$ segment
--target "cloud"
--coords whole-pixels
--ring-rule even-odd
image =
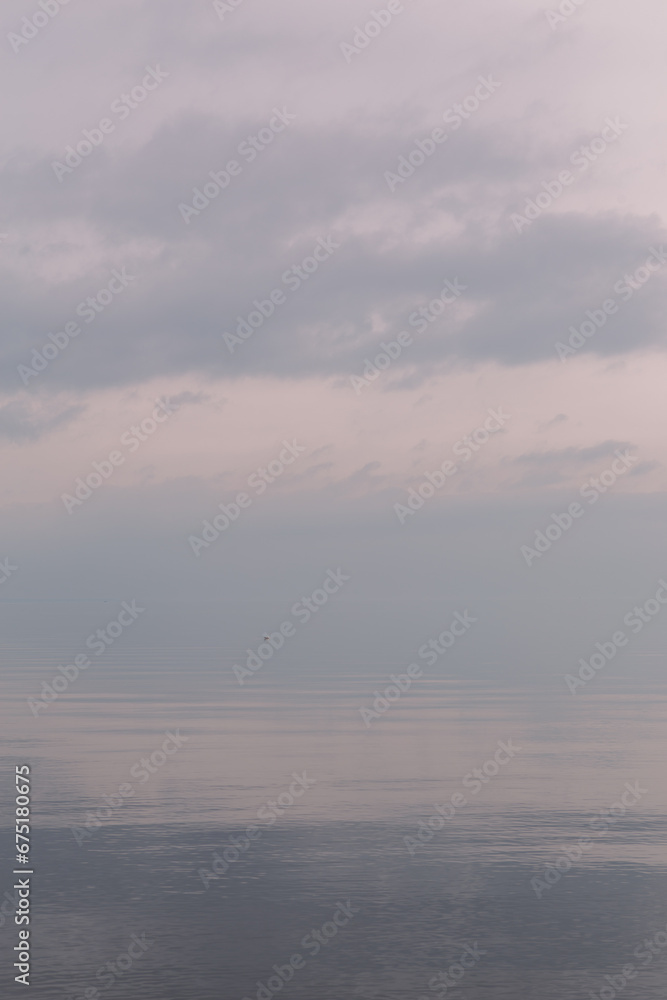
[[[189,390],[185,390],[175,395],[169,397],[169,402],[173,405],[179,407],[189,405],[203,405],[207,403],[212,399],[211,395],[200,391],[195,393]],[[219,405],[223,404],[226,400],[219,400]]]
[[[629,471],[629,476],[636,477],[646,475],[655,470],[661,467],[661,463],[656,461],[646,461],[640,463]]]
[[[506,461],[522,465],[529,465],[541,467],[556,465],[557,466],[589,465],[593,462],[613,456],[617,450],[636,450],[636,446],[626,441],[618,441],[608,440],[596,445],[584,448],[572,446],[563,449],[540,452],[525,453]]]
[[[569,417],[563,413],[559,413],[552,419],[540,425],[540,429],[544,430],[561,423],[568,421]]]
[[[3,164],[0,181],[8,208],[2,222],[13,238],[3,249],[1,386],[18,387],[18,368],[76,313],[78,304],[107,284],[111,269],[126,266],[137,280],[32,383],[51,391],[137,384],[151,377],[199,373],[214,378],[274,375],[284,379],[351,375],[404,328],[414,335],[381,391],[407,390],[446,367],[496,361],[511,367],[557,358],[555,345],[608,297],[626,272],[633,272],[666,234],[660,216],[602,198],[608,178],[622,185],[635,140],[630,129],[528,228],[519,234],[510,221],[602,126],[611,109],[602,100],[585,115],[573,112],[566,121],[552,116],[552,79],[565,59],[573,94],[590,68],[583,54],[515,3],[499,19],[491,4],[481,3],[490,20],[464,13],[458,26],[475,54],[462,57],[437,8],[403,18],[402,70],[418,79],[428,46],[441,37],[449,70],[435,69],[426,90],[395,82],[390,31],[349,68],[340,57],[338,40],[352,34],[359,13],[352,4],[320,14],[293,0],[260,28],[247,7],[220,23],[211,5],[185,18],[178,5],[141,3],[102,13],[101,22],[81,12],[48,27],[62,44],[103,60],[92,90],[24,134]],[[666,276],[658,272],[578,352],[617,357],[666,345],[662,311]],[[54,177],[52,162],[106,111],[110,100],[135,80],[148,51],[159,52],[170,78],[61,184]],[[448,140],[392,194],[384,177],[475,87],[479,76],[496,74],[502,85],[474,114],[449,129]],[[242,172],[187,226],[177,209],[234,157]],[[436,298],[446,277],[468,285],[461,302],[420,333],[410,315]],[[133,63],[119,67],[93,44],[104,24],[110,38],[121,38],[130,9],[138,23]],[[318,239],[332,234],[342,246],[292,293],[282,275],[310,255]],[[231,354],[223,340],[278,287],[288,298]],[[267,125],[276,106],[297,115],[250,163],[239,152],[240,143]],[[37,82],[51,72],[46,33],[30,50],[31,70],[20,104],[29,119]],[[516,32],[523,32],[544,62],[539,71],[524,54]],[[293,86],[294,72],[307,72],[318,99]],[[247,60],[260,67],[262,55],[271,65],[247,88]],[[269,52],[269,23],[281,45],[281,53]],[[212,99],[214,85],[234,101]],[[299,39],[285,29],[292,17]],[[281,86],[266,86],[273,71]],[[289,52],[292,72],[282,64]]]
[[[638,447],[627,441],[608,440],[588,447],[571,446],[564,448],[522,453],[512,458],[504,458],[501,462],[501,466],[529,469],[515,484],[515,488],[534,490],[539,490],[576,483],[591,472],[599,472],[601,464],[609,465],[614,459],[617,451],[636,453]],[[630,472],[641,467],[647,473],[657,467],[658,463],[649,462],[633,468]]]
[[[0,407],[0,436],[14,443],[35,441],[53,431],[74,421],[84,413],[87,408],[83,405],[71,405],[55,413],[51,412],[52,408],[31,408],[24,403],[12,401]]]

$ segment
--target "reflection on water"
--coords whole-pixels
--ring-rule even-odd
[[[359,712],[394,667],[369,677],[337,675],[328,685],[239,685],[205,666],[156,674],[153,665],[128,665],[118,656],[103,683],[91,675],[33,718],[25,699],[49,673],[38,657],[14,669],[6,665],[2,727],[3,781],[9,789],[15,763],[31,763],[34,786],[33,998],[159,998],[163,1000],[268,1000],[275,995],[310,999],[456,997],[465,1000],[544,1000],[621,995],[663,1000],[667,992],[667,948],[660,944],[667,923],[663,740],[667,701],[665,688],[596,690],[574,699],[565,688],[498,688],[452,676],[426,676],[367,729]],[[4,795],[1,894],[12,889],[11,803]],[[8,920],[0,929],[5,980],[16,930]],[[621,987],[628,962],[636,973]]]
[[[242,828],[200,831],[197,827],[110,826],[99,831],[94,842],[79,849],[67,830],[43,829],[34,844],[39,861],[36,896],[34,996],[84,995],[84,987],[104,985],[111,963],[142,935],[150,946],[102,995],[184,1000],[188,998],[255,997],[259,988],[298,953],[304,961],[283,991],[293,997],[415,997],[430,993],[428,982],[455,963],[467,945],[484,953],[461,981],[461,997],[579,998],[602,986],[633,958],[633,950],[667,926],[667,875],[662,867],[596,858],[573,868],[539,901],[528,882],[538,868],[535,857],[523,858],[521,837],[509,834],[498,814],[480,814],[477,823],[454,828],[415,859],[408,858],[401,842],[411,826],[372,822],[276,827],[207,887],[197,873],[210,868],[231,834],[242,840]],[[636,981],[639,997],[665,997],[667,966],[658,955]],[[569,817],[549,814],[542,822],[567,841]],[[352,919],[327,938],[340,903],[352,909]],[[523,818],[511,816],[508,830],[519,831]],[[497,836],[505,841],[504,857],[497,855]],[[3,960],[9,936],[2,928]]]

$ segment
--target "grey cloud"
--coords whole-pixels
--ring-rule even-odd
[[[552,420],[548,421],[539,428],[543,430],[560,423],[566,422],[569,418],[566,414],[560,413],[555,416]]]
[[[245,317],[281,283],[281,272],[310,253],[316,240],[307,236],[290,252],[251,262],[241,248],[219,252],[214,244],[176,262],[173,248],[162,256],[170,278],[160,278],[160,264],[128,263],[137,283],[39,377],[40,384],[87,386],[135,382],[152,375],[197,371],[217,376],[255,374],[284,376],[357,374],[381,349],[381,343],[406,329],[414,334],[414,344],[394,363],[393,372],[411,387],[432,367],[456,361],[496,361],[514,365],[556,357],[555,344],[568,338],[568,327],[586,320],[585,310],[599,308],[623,273],[639,264],[659,235],[648,221],[570,215],[541,220],[541,231],[499,236],[493,247],[475,245],[474,233],[427,247],[411,246],[409,238],[396,250],[379,252],[371,239],[345,235],[323,223],[320,233],[334,232],[342,247],[245,342],[231,356],[222,339],[223,332],[235,333],[239,317]],[[31,362],[31,348],[44,346],[47,334],[73,318],[76,304],[105,284],[109,273],[59,289],[35,302],[26,288],[11,280],[5,282],[6,320],[11,335],[4,338],[4,384],[18,384],[17,365]],[[663,282],[659,275],[619,311],[582,349],[612,356],[663,343],[662,305]],[[422,334],[407,322],[412,312],[435,298],[448,275],[468,285],[464,305],[470,314],[446,314]],[[388,326],[383,336],[370,333],[371,317],[380,314]]]
[[[377,470],[381,468],[381,463],[377,461],[371,461],[344,478],[331,485],[329,489],[333,494],[344,495],[349,495],[350,491],[360,486],[369,487],[376,489],[380,488],[382,484],[386,483],[387,479],[386,475],[376,475]]]
[[[168,398],[171,404],[179,407],[189,405],[203,405],[211,400],[211,395],[206,393],[200,392],[194,393],[191,391],[187,390]]]
[[[24,403],[13,401],[0,406],[0,436],[5,438],[15,443],[35,441],[52,431],[63,426],[79,417],[87,408],[83,405],[71,405],[55,413],[42,410],[30,410]]]
[[[654,461],[645,461],[640,463],[629,471],[628,475],[634,477],[646,475],[658,468],[662,467],[660,462]]]
[[[608,440],[599,444],[585,448],[569,447],[565,449],[525,453],[513,459],[505,459],[505,463],[512,463],[536,466],[566,465],[587,465],[599,459],[604,459],[613,456],[617,449],[635,451],[637,447],[626,441]]]
[[[536,452],[528,452],[512,458],[505,457],[501,461],[501,465],[509,469],[528,469],[513,484],[514,488],[538,490],[556,487],[572,482],[573,477],[581,478],[599,471],[601,466],[613,460],[617,450],[636,452],[636,446],[626,441],[607,440],[598,444],[583,448],[572,447]],[[645,471],[651,471],[655,463],[642,463],[641,467],[649,466]]]
[[[291,481],[292,485],[310,480],[316,477],[320,473],[335,468],[335,463],[331,462],[324,462],[308,467],[303,473],[297,474],[292,474]]]
[[[130,288],[32,382],[49,389],[132,384],[153,376],[198,372],[212,376],[350,376],[380,351],[380,343],[408,328],[416,339],[395,363],[381,391],[410,388],[444,365],[493,361],[515,366],[557,357],[554,346],[613,294],[613,284],[640,264],[665,235],[659,219],[623,213],[567,211],[566,199],[519,235],[509,220],[592,134],[573,123],[569,133],[554,139],[545,103],[534,101],[523,118],[509,117],[492,98],[393,194],[383,176],[439,122],[452,97],[433,107],[409,92],[388,111],[324,104],[317,123],[303,113],[291,87],[267,89],[264,101],[224,101],[217,115],[201,110],[182,95],[217,55],[235,47],[246,62],[265,45],[269,35],[242,11],[221,32],[212,8],[188,20],[179,37],[179,5],[144,3],[138,31],[143,45],[157,54],[172,73],[167,110],[134,142],[102,145],[59,185],[50,163],[78,133],[68,125],[43,148],[37,135],[5,160],[1,181],[9,208],[2,225],[15,235],[3,251],[5,274],[0,280],[4,300],[1,385],[18,386],[17,369],[75,314],[77,304],[106,284],[111,268],[125,265],[137,278]],[[591,352],[612,357],[664,344],[663,303],[665,276],[656,273],[581,349],[578,356]],[[242,139],[265,125],[277,104],[298,116],[190,225],[185,225],[177,208],[234,156]],[[282,283],[281,274],[310,253],[318,237],[333,234],[342,246],[232,354],[221,337]],[[49,246],[47,257],[55,265],[91,240],[95,267],[38,289],[24,263],[33,239],[30,228],[47,225],[72,230]],[[446,279],[457,277],[468,286],[460,309],[450,308],[421,334],[407,322],[412,311],[434,299]],[[462,97],[477,79],[459,70],[445,92]],[[118,34],[130,8],[106,15]],[[550,51],[555,39],[546,30],[536,50]],[[305,36],[316,27],[313,18],[297,21]],[[332,82],[348,67],[326,64]],[[105,81],[101,109],[117,84]],[[302,57],[315,74],[314,48]],[[124,66],[120,90],[135,71]],[[279,39],[290,45],[283,16]],[[383,336],[374,332],[378,317],[386,328]],[[510,68],[506,52],[500,61],[505,76]],[[27,56],[38,59],[38,42]]]

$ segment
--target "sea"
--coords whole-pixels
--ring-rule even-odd
[[[577,663],[529,675],[473,670],[442,654],[434,665],[396,653],[346,660],[334,646],[297,663],[282,649],[253,671],[242,670],[249,651],[225,646],[223,625],[215,634],[191,613],[187,627],[168,629],[179,609],[163,610],[163,629],[135,626],[97,656],[86,639],[121,607],[112,602],[76,605],[4,603],[2,648],[0,890],[0,994],[44,1000],[349,1000],[419,1000],[424,997],[463,1000],[663,1000],[667,994],[667,839],[664,735],[667,722],[667,684],[628,652],[573,691],[564,677]],[[18,861],[15,840],[15,773],[29,767],[30,801],[29,869]],[[29,928],[29,989],[14,979],[20,927]],[[16,925],[17,888],[29,878],[29,924]],[[91,664],[66,674],[78,654]]]

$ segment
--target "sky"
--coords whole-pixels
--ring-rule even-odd
[[[6,0],[2,14],[0,72],[9,101],[1,141],[0,280],[3,298],[0,377],[0,557],[7,565],[0,602],[117,602],[136,597],[151,607],[163,642],[182,620],[157,608],[202,603],[215,608],[200,627],[233,649],[244,648],[338,567],[352,578],[302,657],[313,658],[324,636],[333,660],[363,664],[420,645],[451,609],[478,608],[485,622],[470,650],[471,667],[542,674],[603,636],[634,602],[652,597],[666,568],[659,558],[666,477],[663,405],[667,363],[662,308],[667,272],[665,149],[655,104],[664,70],[663,7],[648,0],[640,14],[620,0],[548,3],[531,0],[445,5],[429,0],[331,4],[149,0],[34,5]],[[552,539],[542,553],[534,545],[550,524]]]

